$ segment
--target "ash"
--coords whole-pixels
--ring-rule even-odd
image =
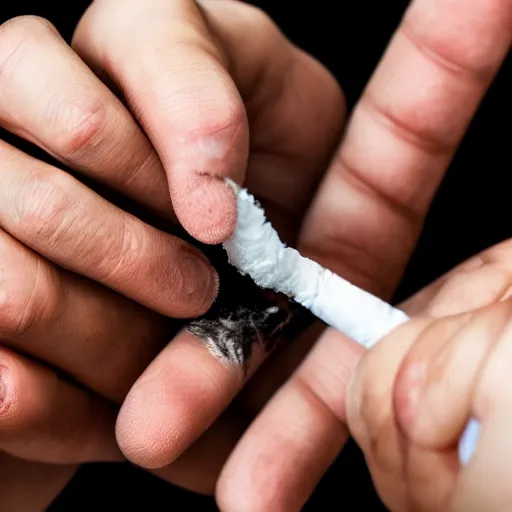
[[[312,323],[314,317],[303,307],[283,295],[259,288],[249,277],[240,275],[227,261],[225,253],[222,249],[217,255],[217,262],[214,255],[209,254],[219,273],[220,287],[218,298],[210,310],[203,316],[191,322],[188,327],[189,331],[207,347],[213,355],[228,363],[241,368],[247,373],[254,345],[259,344],[267,354],[274,350],[277,346],[290,341]]]

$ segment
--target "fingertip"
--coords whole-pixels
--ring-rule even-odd
[[[236,226],[236,200],[232,190],[225,180],[229,179],[239,184],[243,182],[247,165],[249,149],[249,132],[245,110],[240,100],[233,101],[232,97],[226,104],[225,112],[210,114],[208,122],[203,119],[194,121],[193,125],[201,128],[188,128],[177,146],[175,155],[163,160],[169,162],[168,179],[172,202],[178,219],[188,233],[201,242],[212,245],[221,243],[231,236]]]
[[[238,371],[234,372],[232,368],[218,362],[188,331],[184,330],[176,336],[148,367],[129,392],[120,410],[116,425],[116,436],[120,449],[129,461],[141,467],[149,469],[159,469],[172,463],[186,451],[206,431],[229,404],[240,386],[240,376]]]
[[[204,173],[197,172],[187,176],[186,181],[172,183],[171,191],[175,211],[179,221],[188,233],[200,242],[213,245],[222,243],[232,235],[236,226],[237,213],[235,197],[232,190],[227,186],[223,177]]]
[[[138,467],[150,470],[160,469],[171,463],[173,459],[169,455],[169,446],[163,446],[161,436],[159,431],[164,426],[155,424],[151,417],[146,416],[147,410],[146,406],[139,398],[138,394],[130,392],[122,406],[117,419],[115,427],[115,434],[118,446],[124,456],[130,462]]]

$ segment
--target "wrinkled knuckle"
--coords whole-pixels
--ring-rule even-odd
[[[30,307],[30,297],[25,296],[14,283],[5,281],[0,284],[0,335],[8,339],[14,336],[20,336],[27,332],[34,318],[34,311]]]
[[[109,281],[116,281],[122,277],[123,280],[133,280],[140,271],[140,267],[141,261],[144,261],[145,246],[143,233],[124,220],[121,228],[112,235],[109,242],[105,244],[104,250],[97,265],[100,270],[102,280]]]
[[[18,69],[29,49],[37,47],[41,38],[50,35],[54,35],[56,31],[49,21],[36,16],[20,16],[9,20],[0,26],[0,77],[8,77],[14,70]]]
[[[213,110],[207,113],[203,113],[195,119],[191,118],[189,132],[193,139],[198,139],[216,137],[231,133],[234,134],[240,133],[241,128],[247,123],[245,108],[243,104],[235,99],[229,98],[223,104],[222,108]]]
[[[61,133],[56,137],[56,144],[57,150],[61,156],[67,159],[75,158],[76,159],[93,151],[101,143],[102,135],[106,132],[105,128],[108,120],[108,114],[106,105],[98,98],[86,98],[80,97],[75,100],[69,105],[65,105],[57,104],[55,107],[56,113],[50,117],[59,119],[58,127]]]
[[[18,196],[16,202],[17,220],[24,237],[29,241],[35,240],[48,246],[54,246],[58,244],[71,210],[74,205],[74,195],[69,185],[70,177],[60,175],[65,173],[53,172],[39,172],[33,174],[22,192]]]
[[[6,340],[25,335],[34,325],[51,318],[59,303],[59,288],[57,276],[46,272],[42,268],[43,263],[39,263],[34,270],[33,275],[28,279],[24,275],[22,279],[15,273],[10,273],[8,268],[0,274],[0,336]],[[19,283],[24,283],[23,287]]]

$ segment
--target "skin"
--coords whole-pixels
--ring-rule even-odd
[[[343,96],[334,80],[318,63],[292,46],[261,12],[238,2],[201,2],[202,10],[190,1],[96,0],[79,25],[70,51],[47,23],[32,18],[14,21],[3,27],[1,35],[12,50],[2,67],[14,91],[27,91],[20,104],[21,93],[0,99],[4,127],[42,146],[61,162],[147,205],[167,219],[177,218],[189,234],[205,244],[221,241],[234,227],[234,202],[216,178],[227,176],[244,183],[261,199],[284,238],[297,243],[303,252],[385,299],[393,292],[421,229],[421,223],[440,180],[476,108],[509,47],[509,4],[478,1],[470,14],[460,2],[437,2],[439,20],[423,16],[426,2],[417,0],[388,50],[352,116],[343,140],[311,204],[311,199],[339,140],[344,118]],[[252,418],[292,372],[314,341],[316,331],[269,359],[232,406],[228,407],[245,382],[239,367],[222,364],[185,329],[160,352],[170,336],[165,318],[142,307],[146,305],[167,316],[202,314],[216,293],[200,300],[193,293],[186,313],[175,297],[184,293],[173,288],[180,258],[171,267],[169,253],[183,249],[182,242],[118,210],[63,173],[48,187],[46,177],[56,172],[6,148],[7,160],[38,175],[43,172],[41,208],[27,212],[23,225],[7,205],[1,221],[12,254],[6,266],[13,314],[6,319],[2,339],[10,347],[1,361],[11,377],[5,380],[14,410],[25,411],[23,382],[11,368],[23,367],[22,351],[63,370],[97,394],[81,398],[106,411],[99,421],[75,425],[77,443],[63,442],[61,462],[76,463],[88,460],[118,460],[124,456],[175,483],[202,492],[212,492],[222,464],[246,426],[247,418]],[[66,423],[63,403],[55,398],[53,408],[26,412],[10,418],[10,436],[0,437],[1,449],[19,457],[16,435],[32,438],[32,460],[47,463],[54,450],[43,451],[47,428],[57,444],[64,437],[51,421]],[[32,93],[26,88],[38,62],[53,66],[51,76],[73,76],[73,82],[61,79],[58,91],[41,80],[37,106],[45,112],[30,109]],[[347,434],[321,427],[330,441],[299,497],[304,500]],[[72,396],[69,381],[38,363],[37,371],[26,366],[31,388],[40,373],[49,372],[58,396]],[[224,477],[218,487],[218,501],[229,511],[237,479]],[[32,281],[23,281],[15,263],[22,256],[32,262]],[[74,52],[123,98],[121,102],[78,60]],[[47,225],[70,211],[72,215],[56,235]],[[123,456],[116,449],[112,421],[117,406],[124,401],[115,432]],[[110,217],[117,228],[98,238],[96,232]],[[80,197],[71,204],[47,201],[64,196]],[[246,442],[246,437],[227,466],[227,476]],[[38,295],[31,292],[36,275],[44,287]],[[23,186],[23,177],[12,171],[8,179]],[[61,290],[66,290],[68,313],[64,316]],[[259,490],[243,481],[249,497]],[[74,396],[69,411],[83,407]],[[106,239],[113,246],[96,251]],[[421,71],[422,82],[409,87]],[[358,360],[346,347],[347,360]],[[77,279],[77,272],[97,281]],[[189,269],[178,275],[201,275]],[[464,32],[453,27],[455,22],[464,24]],[[56,296],[49,305],[40,298]],[[15,463],[6,458],[2,469]],[[26,225],[39,228],[25,233]],[[51,145],[64,140],[64,148]]]
[[[14,474],[20,457],[38,462],[33,469],[44,481],[45,463],[73,464],[97,460],[124,460],[116,442],[114,427],[117,410],[134,382],[184,322],[173,325],[163,316],[192,317],[205,311],[216,294],[215,274],[191,266],[193,261],[204,261],[191,246],[111,205],[84,185],[61,169],[72,170],[77,177],[95,180],[151,209],[163,226],[178,217],[201,242],[215,242],[230,233],[230,212],[225,213],[226,226],[219,228],[210,214],[226,204],[214,178],[197,170],[203,166],[241,181],[249,157],[243,143],[250,123],[256,134],[245,181],[270,193],[268,200],[289,239],[294,239],[303,212],[339,138],[345,105],[337,83],[318,63],[289,44],[261,12],[235,4],[230,18],[239,17],[242,23],[219,32],[232,47],[240,32],[265,34],[255,47],[246,47],[255,65],[249,69],[241,68],[248,54],[233,55],[238,87],[212,54],[212,37],[193,3],[100,2],[93,4],[76,33],[71,50],[47,21],[31,17],[12,20],[2,27],[0,123],[6,129],[36,144],[54,157],[49,163],[37,160],[2,142],[2,157],[10,165],[2,176],[1,289],[2,307],[0,316],[2,385],[0,425],[0,448],[7,456],[1,460],[2,472]],[[184,400],[203,388],[216,402],[206,410],[207,418],[184,415],[188,420],[177,440],[184,450],[205,430],[244,379],[240,369],[220,364],[189,334],[184,333],[158,357],[163,361],[180,350],[177,363],[186,373],[183,383],[193,382],[188,375],[198,374],[197,388],[185,390]],[[120,68],[98,60],[104,49],[124,53],[121,35],[132,37],[132,26],[149,7],[142,33],[155,33],[149,49],[142,55],[132,55],[131,70],[135,71],[143,62],[156,72],[166,68],[167,57],[154,50],[164,41],[177,66],[197,59],[219,76],[219,91],[226,100],[216,111],[210,98],[212,80],[184,72],[181,83],[168,76],[151,82],[158,90],[141,90],[123,79],[112,85]],[[157,473],[169,480],[201,492],[212,492],[220,467],[245,426],[236,410],[225,414],[179,461]],[[313,138],[306,128],[288,148],[281,143],[291,125],[311,126],[311,119],[326,118],[333,107],[335,114]],[[198,179],[214,188],[204,196],[206,211],[195,212],[196,201],[180,205],[180,187],[199,189]],[[280,94],[282,77],[273,71],[286,59],[297,68],[296,80],[304,85],[298,94],[294,82],[286,85],[283,102]],[[158,135],[167,140],[169,131],[175,135],[166,151],[182,155],[183,161],[167,162],[156,150]],[[109,23],[119,12],[126,16],[119,35],[103,46],[96,36],[112,32]],[[146,110],[143,104],[156,101],[175,108],[172,127],[158,109]],[[137,101],[144,112],[153,113],[151,141],[138,125],[145,122],[137,116]],[[282,51],[273,62],[266,58],[275,47],[260,44],[271,35]],[[84,60],[118,93],[124,86],[122,102],[90,71]],[[178,192],[168,192],[166,173],[178,173]],[[152,31],[163,12],[177,23]],[[207,389],[216,373],[226,375],[224,387]],[[231,156],[221,152],[222,138],[242,141],[228,144]],[[173,446],[160,459],[177,459],[179,447]],[[310,106],[298,114],[292,106],[298,99]],[[203,105],[196,112],[176,110],[181,105]],[[194,218],[200,218],[204,233],[193,231]],[[242,120],[225,119],[226,106]],[[191,168],[190,183],[178,171]],[[62,475],[62,483],[73,473],[71,465]],[[274,130],[262,129],[275,116]],[[191,98],[179,96],[180,91],[192,91]],[[178,394],[177,409],[187,404]],[[15,486],[2,490],[14,496]],[[319,90],[324,99],[313,103]],[[40,76],[37,84],[25,77]],[[246,96],[247,111],[238,90]],[[172,376],[174,361],[167,371]],[[39,508],[36,494],[33,508]],[[190,300],[176,301],[178,295]],[[198,146],[190,152],[194,139]]]

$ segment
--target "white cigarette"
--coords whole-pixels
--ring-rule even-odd
[[[395,327],[409,320],[408,316],[402,311],[350,283],[317,263],[301,255],[297,250],[285,246],[272,226],[266,219],[264,212],[255,200],[253,196],[230,180],[226,180],[236,195],[238,213],[236,229],[232,237],[224,243],[230,262],[243,274],[248,274],[258,286],[282,293],[309,309],[314,315],[330,326],[344,333],[366,348],[370,348]],[[469,421],[459,443],[459,459],[462,465],[466,465],[474,454],[480,431],[480,423],[473,418]]]
[[[368,348],[372,346],[395,327],[407,321],[409,317],[402,311],[393,307],[375,296],[359,288],[310,259],[303,256],[295,249],[286,247],[273,227],[267,220],[263,210],[250,193],[230,180],[225,180],[236,195],[238,212],[236,228],[233,235],[224,244],[230,263],[237,268],[240,273],[249,275],[259,287],[282,293],[307,308],[318,318]]]

